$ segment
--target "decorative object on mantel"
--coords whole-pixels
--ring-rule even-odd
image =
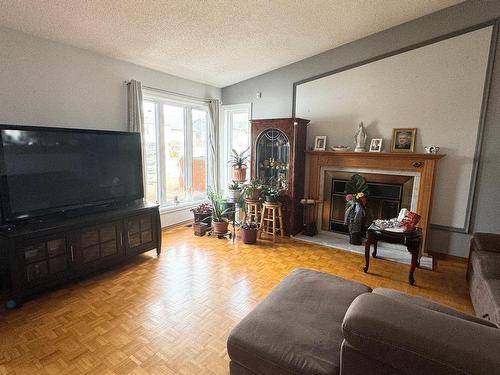
[[[407,152],[411,153],[415,151],[416,136],[417,128],[394,128],[393,131],[392,145],[391,152]]]
[[[369,151],[372,152],[380,152],[382,151],[383,139],[381,138],[373,138],[371,141]]]
[[[427,146],[425,147],[424,148],[425,152],[429,154],[437,154],[439,152],[440,148],[441,147],[435,146]]]
[[[368,186],[364,177],[358,174],[354,174],[346,184],[346,199],[345,224],[348,225],[350,238],[349,242],[354,245],[362,245],[362,230],[363,232],[366,213],[365,208],[367,202],[368,190]]]
[[[247,164],[249,157],[248,153],[249,149],[248,148],[239,154],[237,150],[233,149],[232,150],[229,163],[230,163],[233,169],[232,174],[232,180],[240,182],[244,182],[246,179]]]
[[[351,150],[349,146],[339,145],[334,145],[336,146],[331,146],[331,150],[333,151],[340,152],[347,152]]]
[[[317,151],[325,151],[326,149],[326,141],[327,137],[325,136],[315,136],[314,145],[314,150]]]
[[[356,146],[354,151],[357,152],[366,152],[365,145],[367,137],[366,131],[364,127],[363,123],[362,121],[359,125],[358,129],[354,137]]]

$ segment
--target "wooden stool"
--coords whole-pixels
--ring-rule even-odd
[[[262,237],[262,233],[273,234],[273,242],[275,239],[277,231],[279,231],[282,238],[284,235],[283,223],[282,212],[282,203],[278,202],[265,202],[262,206],[262,211],[260,225],[260,237]],[[272,232],[270,227],[272,226]]]
[[[255,200],[247,198],[245,199],[246,207],[246,218],[257,223],[261,222],[260,221],[261,210],[260,207],[260,200]]]

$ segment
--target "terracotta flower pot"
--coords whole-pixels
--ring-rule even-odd
[[[245,229],[241,228],[240,230],[242,241],[246,244],[255,244],[257,240],[258,229]]]
[[[228,229],[228,222],[225,221],[219,222],[212,221],[213,227],[213,229],[216,234],[223,234],[227,233]]]
[[[242,182],[246,180],[246,173],[247,169],[246,167],[243,167],[239,168],[233,168],[232,173],[232,180],[240,182]]]

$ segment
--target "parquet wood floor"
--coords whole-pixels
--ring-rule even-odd
[[[163,254],[157,259],[154,251],[137,258],[134,262],[41,296],[25,304],[23,308],[12,311],[0,310],[0,374],[108,374],[228,374],[226,339],[230,329],[264,298],[281,279],[296,267],[308,267],[362,282],[374,287],[381,286],[393,288],[432,299],[472,313],[465,277],[465,264],[454,261],[441,261],[438,272],[417,269],[416,273],[417,285],[411,288],[407,283],[408,266],[376,259],[371,262],[370,275],[361,271],[363,256],[287,239],[279,239],[274,245],[268,241],[255,246],[207,237],[194,237],[190,228],[176,228],[164,232]]]

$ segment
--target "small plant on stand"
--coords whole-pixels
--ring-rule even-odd
[[[202,203],[195,207],[190,210],[193,213],[194,217],[194,223],[202,222],[206,224],[209,228],[211,226],[212,206],[208,203]]]
[[[265,201],[270,203],[277,202],[280,196],[283,189],[277,186],[270,185],[264,187],[263,192],[265,199]]]
[[[248,183],[243,185],[242,191],[242,195],[245,199],[258,200],[259,200],[260,196],[262,192],[262,184],[260,180],[252,180]]]
[[[243,152],[239,153],[234,149],[232,150],[229,163],[230,163],[233,169],[232,173],[233,181],[244,182],[246,179],[247,164],[249,157],[248,153],[249,149],[244,150]]]
[[[364,228],[366,213],[366,208],[368,192],[368,186],[364,177],[358,174],[354,174],[346,185],[346,199],[345,224],[348,225],[350,240],[349,242],[354,245],[362,245],[362,235]]]
[[[239,200],[239,199],[241,195],[241,189],[240,185],[238,181],[231,181],[233,182],[229,185],[228,186],[228,194],[230,199],[235,200]]]
[[[224,209],[224,200],[222,196],[217,192],[210,189],[207,194],[212,206],[212,218],[213,230],[215,234],[226,234],[228,231],[228,221],[226,215],[230,212],[232,212],[231,208]]]
[[[242,241],[246,244],[255,244],[257,240],[258,229],[258,225],[255,221],[251,220],[246,220],[240,224],[240,230]]]

